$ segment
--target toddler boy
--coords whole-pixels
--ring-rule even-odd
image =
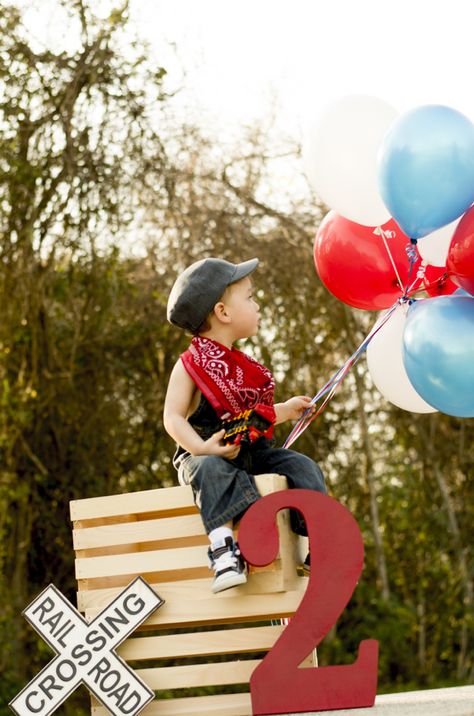
[[[318,465],[307,457],[291,450],[273,447],[272,435],[275,424],[300,418],[310,401],[308,396],[295,396],[283,403],[274,404],[274,380],[270,370],[233,346],[236,341],[257,334],[260,315],[250,276],[258,264],[258,258],[236,264],[217,258],[208,258],[191,264],[176,280],[169,297],[167,311],[168,321],[194,335],[190,346],[180,357],[171,374],[164,406],[164,426],[179,446],[173,460],[181,484],[191,484],[197,506],[210,541],[209,560],[215,574],[211,591],[215,593],[246,582],[245,563],[233,538],[233,525],[259,496],[253,475],[261,473],[277,473],[286,476],[290,488],[300,488],[326,492],[323,475]],[[226,431],[222,424],[238,417],[238,429],[233,443],[227,444],[223,441]],[[306,535],[306,527],[300,513],[291,511],[292,528],[297,534]],[[309,571],[309,555],[304,564]]]

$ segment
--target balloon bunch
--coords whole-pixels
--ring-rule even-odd
[[[314,245],[314,259],[317,272],[326,288],[340,300],[356,308],[371,310],[392,309],[377,322],[366,340],[369,371],[375,384],[386,398],[401,408],[415,412],[441,411],[458,417],[474,417],[474,205],[474,124],[456,109],[438,105],[422,106],[397,117],[397,110],[378,98],[362,96],[349,96],[332,103],[314,122],[308,133],[303,152],[307,177],[320,199],[332,208],[319,226]],[[295,428],[297,434],[311,421],[309,411]]]

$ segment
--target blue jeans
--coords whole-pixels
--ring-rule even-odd
[[[255,484],[254,474],[275,473],[286,476],[289,488],[309,489],[327,493],[321,468],[312,460],[306,456],[291,450],[280,448],[273,448],[269,440],[262,438],[249,448],[242,448],[236,459],[230,460],[213,455],[193,456],[188,453],[182,453],[175,462],[180,483],[192,486],[195,502],[200,511],[202,520],[207,533],[231,520],[236,522],[243,514],[260,496]],[[304,520],[299,512],[291,510],[291,523],[293,531],[302,535],[307,534]]]

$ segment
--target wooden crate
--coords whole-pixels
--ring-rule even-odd
[[[142,575],[166,602],[142,626],[135,636],[123,643],[118,652],[155,692],[178,689],[176,698],[157,698],[143,710],[144,714],[166,716],[193,714],[218,714],[222,716],[246,716],[252,713],[248,684],[252,672],[285,627],[271,622],[294,614],[306,588],[307,578],[298,576],[296,569],[296,539],[289,527],[288,511],[279,512],[280,553],[275,562],[264,568],[251,568],[247,583],[214,595],[211,591],[212,574],[207,567],[208,540],[189,487],[175,487],[80,500],[70,503],[78,585],[78,608],[90,622],[135,576]],[[286,479],[278,475],[262,475],[255,478],[261,495],[287,488]],[[247,685],[246,693],[196,695],[190,690],[205,687],[218,687],[221,691],[234,684]],[[93,699],[91,713],[106,716],[107,710]]]

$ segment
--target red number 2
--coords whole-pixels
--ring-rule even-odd
[[[370,639],[361,642],[356,660],[353,664],[310,668],[297,668],[328,632],[347,604],[354,590],[363,565],[363,543],[359,527],[350,512],[332,497],[308,490],[292,489],[270,494],[257,501],[243,517],[239,532],[239,543],[246,560],[257,566],[264,566],[274,560],[278,551],[278,535],[275,519],[277,512],[284,508],[295,508],[303,514],[307,525],[311,558],[311,572],[307,589],[296,613],[271,650],[252,674],[250,685],[253,714],[272,714],[352,708],[373,706],[376,694],[378,653],[378,641]]]

